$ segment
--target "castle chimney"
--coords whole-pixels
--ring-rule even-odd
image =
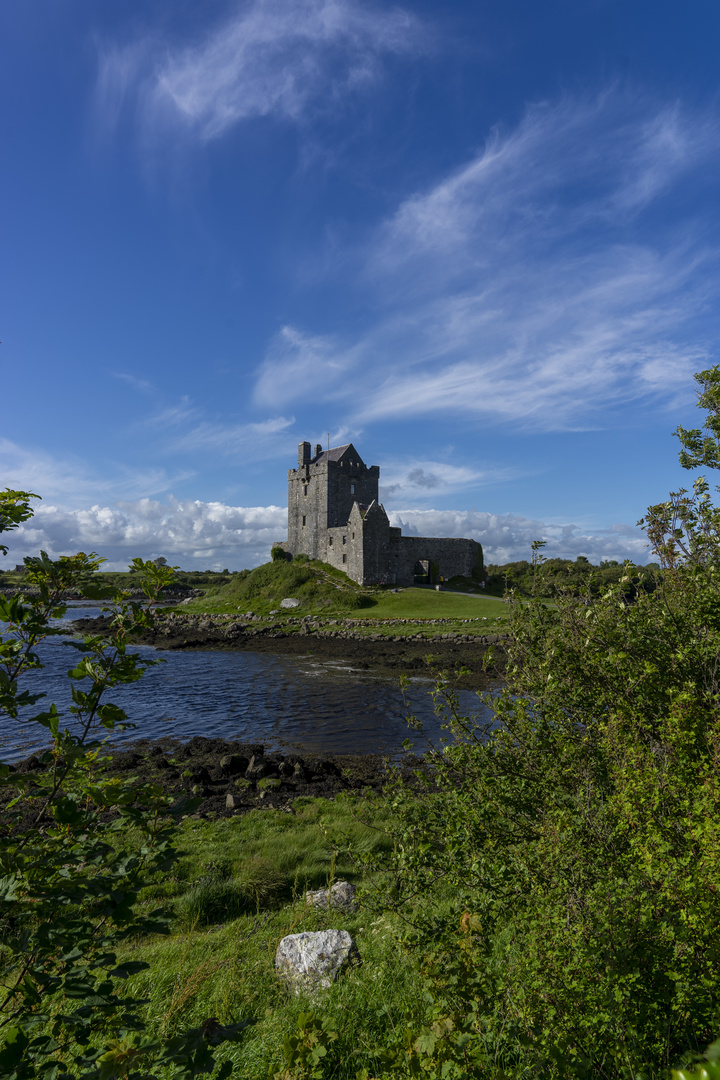
[[[317,458],[322,452],[322,445],[320,444],[316,444],[315,447],[315,457]]]
[[[298,451],[298,463],[299,467],[310,463],[311,457],[311,445],[308,441],[299,442]]]

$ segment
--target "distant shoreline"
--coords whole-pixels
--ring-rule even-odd
[[[463,634],[442,630],[446,620],[416,624],[408,620],[397,620],[399,630],[418,631],[393,635],[363,632],[349,625],[353,620],[333,619],[277,623],[270,619],[246,624],[231,616],[220,619],[201,614],[185,614],[178,620],[159,619],[156,630],[138,635],[138,642],[163,650],[175,651],[212,649],[282,654],[344,661],[357,669],[396,678],[403,674],[432,676],[434,672],[464,670],[465,674],[458,676],[457,685],[462,689],[483,690],[496,685],[504,667],[506,635],[497,633]],[[102,617],[76,620],[70,624],[72,633],[102,633],[109,625],[109,618]],[[483,658],[491,646],[496,657],[488,672],[483,671]]]

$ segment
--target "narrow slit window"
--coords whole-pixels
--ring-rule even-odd
[[[347,555],[345,554],[343,554],[342,558],[342,562],[345,563],[347,563]]]
[[[345,545],[347,542],[347,536],[343,535],[342,540],[343,545]]]
[[[306,524],[306,516],[303,516],[302,519],[302,526],[304,527]]]
[[[356,484],[352,483],[350,485],[350,493],[353,494],[355,493],[355,485]]]
[[[304,484],[303,491],[304,496],[307,496],[308,492],[308,486]]]

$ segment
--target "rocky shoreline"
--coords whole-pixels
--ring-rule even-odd
[[[271,809],[292,812],[293,801],[302,796],[333,798],[341,792],[379,793],[388,781],[388,764],[381,755],[303,755],[292,753],[266,752],[263,745],[195,735],[185,743],[171,737],[155,740],[141,739],[112,750],[109,761],[101,766],[101,773],[142,783],[153,782],[175,800],[194,798],[200,799],[199,807],[192,812],[202,818],[230,817],[257,809]],[[47,767],[37,755],[11,766],[12,775],[34,778]],[[421,760],[409,754],[401,769],[409,776],[421,765]]]
[[[459,622],[476,625],[479,620],[345,619],[321,619],[310,616],[302,618],[267,619],[248,613],[242,616],[211,615],[162,611],[157,614],[154,630],[143,633],[137,640],[159,649],[178,650],[208,649],[243,650],[319,658],[346,662],[356,669],[393,677],[403,674],[431,673],[439,670],[465,673],[458,676],[458,687],[465,689],[485,689],[495,684],[502,673],[506,635],[497,633],[463,633],[453,629]],[[71,624],[73,633],[106,633],[110,625],[109,615],[76,620]],[[488,670],[484,671],[484,656],[489,647],[493,648],[494,661]],[[396,634],[387,634],[389,628],[398,630]]]

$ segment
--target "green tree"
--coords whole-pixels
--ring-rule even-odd
[[[157,786],[109,779],[104,773],[103,735],[128,726],[127,715],[107,697],[114,687],[139,680],[154,660],[127,647],[135,631],[152,623],[153,607],[173,575],[172,568],[134,560],[148,603],[142,606],[97,585],[93,576],[103,560],[91,553],[51,560],[45,552],[25,559],[27,595],[0,599],[0,717],[26,735],[36,730],[45,747],[39,755],[40,771],[19,774],[9,763],[0,763],[0,788],[4,795],[0,816],[0,1074],[10,1080],[93,1078],[168,1076],[190,1077],[213,1069],[212,1046],[238,1033],[213,1021],[169,1040],[152,1039],[146,1031],[143,1004],[122,983],[146,964],[118,961],[117,948],[140,934],[167,932],[169,918],[162,910],[141,913],[136,903],[139,890],[171,865],[176,856],[172,844],[174,821],[182,807],[171,805]],[[52,703],[29,716],[45,695],[22,688],[23,675],[42,666],[40,648],[60,631],[53,624],[66,610],[63,598],[68,590],[80,591],[88,598],[113,600],[110,638],[95,636],[68,643],[78,655],[69,673],[72,703],[65,718]],[[0,491],[0,531],[7,532],[32,516],[31,492]]]

